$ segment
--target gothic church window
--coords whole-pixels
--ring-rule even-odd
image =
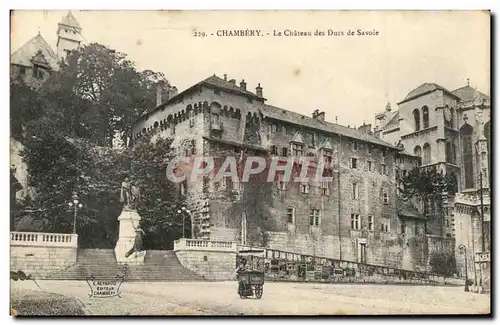
[[[474,188],[473,171],[473,154],[472,141],[473,127],[466,122],[460,129],[460,133],[462,148],[463,164],[465,189]]]
[[[418,109],[415,109],[413,112],[414,122],[415,127],[415,131],[421,130],[420,129],[420,113]]]
[[[425,106],[422,108],[423,122],[423,127],[424,129],[429,127],[429,110],[427,106]]]
[[[425,143],[423,147],[423,163],[424,165],[432,163],[431,162],[431,146],[427,143]]]

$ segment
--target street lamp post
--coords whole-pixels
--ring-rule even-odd
[[[465,286],[464,290],[465,292],[469,292],[468,279],[468,275],[467,258],[467,251],[466,246],[462,244],[462,245],[459,246],[460,251],[464,254],[465,260]]]
[[[182,209],[177,210],[178,215],[179,214],[182,214],[182,238],[185,238],[185,217],[186,215],[182,212],[188,213],[186,214],[190,215],[191,211],[185,207],[180,208]]]
[[[72,202],[67,203],[70,207],[74,207],[74,212],[73,229],[73,233],[76,234],[76,224],[78,208],[79,209],[83,207],[83,204],[79,202],[77,193],[73,191]]]

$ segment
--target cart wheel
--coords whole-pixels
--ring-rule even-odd
[[[263,291],[263,285],[256,285],[255,288],[255,294],[258,299],[260,299],[262,297]]]

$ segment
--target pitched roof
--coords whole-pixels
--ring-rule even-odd
[[[380,139],[354,128],[350,128],[333,123],[319,120],[297,113],[274,106],[268,105],[264,105],[260,110],[263,116],[282,121],[311,128],[325,131],[329,133],[333,133],[360,140],[400,150],[400,149]]]
[[[457,96],[463,101],[471,101],[477,99],[475,98],[484,99],[489,99],[489,96],[467,85],[467,86],[462,87],[452,91],[453,94]]]
[[[402,101],[397,104],[400,104],[415,98],[419,97],[437,90],[442,90],[442,91],[459,99],[459,97],[451,92],[447,89],[435,83],[424,83],[408,93],[403,101]]]
[[[11,55],[11,64],[14,64],[26,66],[32,66],[32,58],[40,51],[43,56],[53,70],[58,70],[58,59],[56,54],[50,46],[44,39],[41,34],[38,34],[23,45]]]
[[[424,220],[427,218],[425,216],[421,214],[413,204],[409,201],[405,201],[399,198],[397,198],[396,209],[397,207],[397,212],[398,216],[403,217],[409,218],[420,219]]]
[[[73,15],[71,11],[69,11],[67,15],[63,17],[63,18],[59,24],[61,24],[67,26],[74,27],[78,29],[81,29],[81,27],[76,19]]]
[[[399,110],[397,111],[389,112],[384,120],[385,123],[384,123],[379,126],[379,130],[382,130],[390,126],[399,124]]]
[[[203,84],[212,86],[226,90],[255,98],[262,99],[262,98],[251,92],[247,90],[244,90],[240,87],[215,75],[213,75],[200,82],[200,84]]]
[[[190,87],[174,96],[167,101],[158,106],[147,109],[140,116],[144,116],[151,113],[155,111],[159,108],[167,105],[171,102],[175,101],[175,99],[180,97],[184,94],[192,90],[201,85],[204,85],[209,87],[213,87],[224,90],[230,92],[256,99],[265,100],[265,98],[260,97],[253,93],[247,90],[243,90],[238,86],[217,76],[215,74],[207,78]]]

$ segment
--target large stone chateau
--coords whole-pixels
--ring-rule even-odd
[[[225,180],[218,182],[208,176],[201,184],[187,181],[178,184],[179,195],[183,196],[192,214],[193,236],[197,238],[228,240],[290,252],[417,270],[426,269],[428,252],[439,244],[440,248],[453,249],[453,238],[440,238],[439,223],[434,219],[427,221],[427,236],[424,229],[425,216],[412,204],[398,200],[396,178],[421,163],[420,157],[400,144],[384,141],[366,125],[356,129],[328,122],[324,113],[317,110],[306,116],[281,108],[266,104],[263,89],[259,83],[252,93],[244,80],[237,84],[236,80],[214,75],[173,96],[165,95],[166,91],[160,84],[158,90],[157,107],[147,110],[133,126],[133,139],[150,135],[153,141],[159,137],[172,138],[179,155],[199,155],[223,158],[227,156],[308,156],[331,162],[332,183],[301,183],[280,181],[279,177],[267,188],[260,189],[262,196],[260,203],[264,210],[256,208],[252,201],[244,199],[247,186]]]

